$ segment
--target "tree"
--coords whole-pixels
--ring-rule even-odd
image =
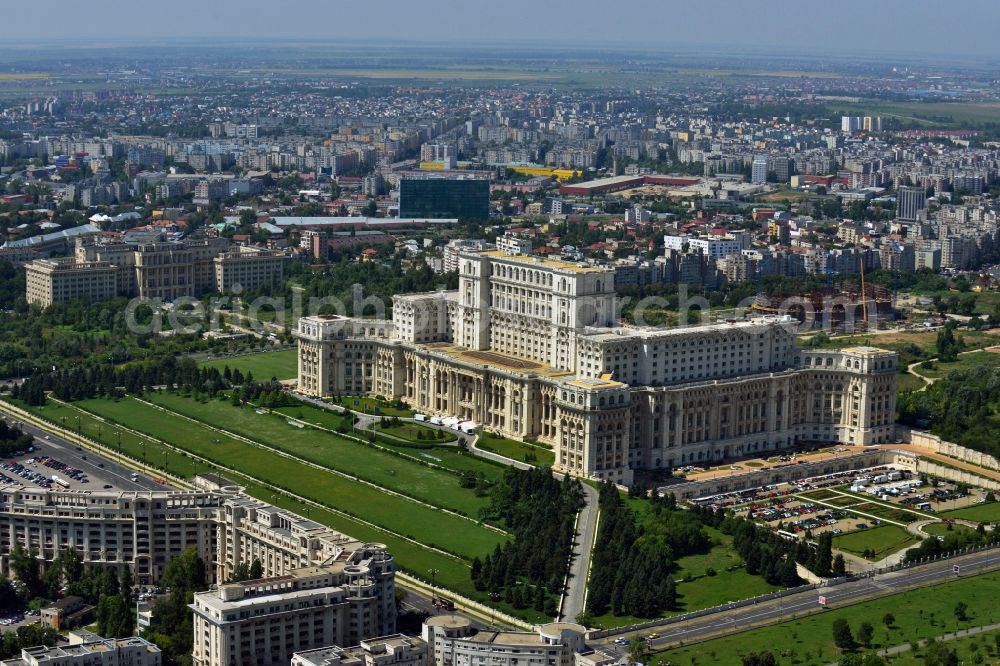
[[[886,662],[883,658],[872,652],[863,655],[859,654],[847,654],[842,656],[838,663],[839,666],[885,666]]]
[[[956,605],[954,609],[954,614],[957,620],[961,622],[965,622],[969,619],[968,612],[968,606],[964,601],[959,601]]]
[[[742,657],[742,666],[778,666],[778,663],[773,653],[769,651],[758,653],[750,653]]]
[[[884,624],[887,628],[891,628],[895,622],[895,616],[891,613],[887,613],[883,616],[882,620]]]
[[[926,666],[958,666],[959,662],[957,654],[954,650],[949,650],[946,644],[930,639],[925,647],[924,662]]]
[[[833,559],[832,552],[832,538],[833,536],[831,532],[825,532],[819,536],[817,550],[815,556],[814,570],[817,576],[826,577],[831,576],[832,570]]]
[[[628,662],[630,666],[637,664],[647,664],[650,655],[646,640],[638,636],[634,636],[629,640],[628,647]]]
[[[854,647],[854,640],[851,629],[847,620],[842,618],[838,618],[833,622],[832,629],[834,642],[837,647],[842,650],[848,650]]]
[[[832,571],[834,576],[838,577],[843,576],[847,573],[845,560],[842,554],[839,553],[834,557]]]
[[[133,635],[135,617],[131,607],[131,603],[120,595],[102,595],[96,610],[98,629],[100,635],[107,638],[121,638]]]
[[[262,563],[259,559],[255,558],[252,562],[249,571],[249,580],[257,580],[263,577]]]
[[[870,647],[874,634],[874,628],[872,624],[866,621],[867,622],[862,622],[858,629],[857,639],[865,648]]]

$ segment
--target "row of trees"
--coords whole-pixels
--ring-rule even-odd
[[[162,652],[164,666],[190,666],[192,659],[193,637],[193,624],[192,613],[188,605],[192,603],[194,592],[207,589],[207,570],[204,561],[199,557],[196,549],[190,548],[179,556],[175,557],[167,564],[160,582],[165,589],[170,589],[170,594],[160,599],[154,606],[152,624],[143,633],[143,637],[157,644]]]
[[[56,645],[60,635],[56,629],[44,626],[38,623],[21,625],[16,631],[9,631],[3,634],[2,641],[0,641],[0,659],[12,659],[20,656],[23,648],[46,645],[50,647]]]
[[[1000,458],[1000,429],[995,419],[995,413],[1000,396],[1000,368],[984,366],[962,370],[955,370],[922,391],[901,393],[896,401],[901,422],[912,425],[929,421],[931,431],[949,441],[995,456]]]
[[[925,559],[938,557],[944,554],[960,550],[982,546],[997,542],[1000,538],[996,529],[991,533],[986,531],[984,524],[980,523],[975,530],[964,529],[956,530],[952,529],[951,525],[941,540],[936,536],[926,538],[917,546],[906,551],[905,562],[915,562]]]
[[[534,606],[550,615],[555,615],[555,601],[550,595],[561,591],[575,535],[575,516],[583,502],[583,490],[579,480],[566,477],[561,481],[555,479],[548,467],[523,470],[511,468],[491,487],[489,504],[482,509],[482,519],[502,525],[514,534],[514,540],[497,547],[483,559],[475,558],[472,564],[471,578],[476,588],[504,598],[517,607]]]
[[[786,587],[795,587],[803,583],[798,575],[796,565],[796,557],[801,555],[799,541],[794,542],[780,538],[766,526],[759,525],[748,519],[727,516],[718,526],[721,531],[733,537],[733,547],[745,562],[745,569],[748,574],[759,575],[771,584]]]
[[[64,550],[50,562],[43,565],[34,552],[26,550],[18,543],[11,552],[11,568],[18,581],[17,587],[5,578],[0,578],[0,608],[8,612],[22,609],[29,605],[37,607],[52,599],[68,596],[80,596],[86,603],[96,606],[98,633],[106,637],[126,637],[134,634],[135,616],[132,604],[131,576],[127,567],[116,572],[112,567],[84,566],[81,557],[75,549]]]
[[[259,559],[255,558],[249,565],[245,562],[240,562],[236,567],[233,573],[226,582],[233,583],[260,579],[263,575],[262,564]]]
[[[0,420],[0,457],[9,457],[27,450],[32,445],[34,440],[33,436],[7,424],[6,421]]]
[[[164,387],[216,398],[225,391],[230,391],[234,406],[250,402],[266,407],[284,406],[295,403],[294,399],[284,393],[281,384],[273,379],[258,383],[249,372],[244,376],[239,369],[231,370],[227,365],[221,373],[217,368],[201,367],[192,359],[168,357],[151,361],[142,361],[118,366],[108,363],[72,367],[34,374],[12,390],[12,397],[21,399],[33,407],[44,404],[46,391],[50,391],[60,400],[75,401],[104,396],[116,398],[125,394],[140,395],[154,387]]]
[[[688,553],[706,550],[709,545],[696,516],[688,514],[694,521],[672,518],[680,512],[659,504],[658,518],[668,517],[649,533],[637,523],[634,513],[624,502],[614,484],[606,483],[600,487],[599,504],[601,518],[599,531],[592,557],[590,586],[588,590],[587,613],[596,616],[611,612],[617,615],[630,615],[638,617],[656,617],[665,610],[676,610],[677,592],[673,578],[674,558]]]

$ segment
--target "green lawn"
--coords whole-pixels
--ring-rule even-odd
[[[904,548],[918,543],[918,539],[902,528],[895,525],[883,525],[878,527],[870,528],[835,536],[833,540],[833,547],[859,556],[866,550],[871,549],[875,552],[874,560],[879,560]]]
[[[183,415],[253,440],[303,459],[365,480],[384,488],[410,496],[440,507],[477,517],[480,509],[486,506],[488,500],[476,496],[472,490],[460,487],[458,476],[449,471],[437,469],[409,458],[352,441],[338,435],[308,427],[300,428],[289,424],[284,415],[267,413],[262,414],[250,407],[233,407],[228,401],[216,400],[202,403],[176,394],[158,392],[147,395],[149,401]]]
[[[541,446],[497,436],[491,433],[483,431],[477,443],[477,447],[485,451],[493,452],[515,460],[527,462],[540,466],[552,466],[555,462],[555,453],[550,449]]]
[[[898,373],[898,379],[897,390],[900,392],[918,390],[924,387],[927,384],[922,379],[908,372]]]
[[[243,442],[180,417],[151,408],[130,397],[117,402],[99,399],[83,401],[76,404],[82,408],[168,442],[179,448],[202,456],[222,465],[233,466],[250,476],[296,492],[312,500],[359,517],[427,545],[433,545],[468,559],[482,555],[504,540],[502,536],[472,522],[385,492]],[[397,470],[406,461],[395,462]],[[459,490],[456,480],[449,483]],[[385,474],[391,476],[390,470],[381,470]]]
[[[975,530],[965,525],[951,525],[952,529],[948,529],[949,525],[944,523],[933,523],[924,526],[922,530],[930,535],[939,536],[944,536],[951,532],[971,532]]]
[[[391,450],[403,455],[436,464],[458,472],[470,471],[481,474],[488,479],[499,478],[503,471],[503,466],[465,452],[457,446],[430,442],[400,442],[381,436],[376,444],[381,448]],[[278,408],[271,411],[304,421],[333,431],[344,421],[343,416],[330,410],[306,404],[296,406]]]
[[[990,502],[948,511],[939,514],[940,517],[951,518],[958,518],[980,522],[988,522],[986,523],[1000,522],[1000,502]]]
[[[741,656],[753,652],[772,651],[781,665],[818,666],[836,661],[841,653],[833,644],[831,625],[836,618],[847,619],[855,633],[862,622],[870,622],[875,628],[873,648],[902,644],[915,639],[940,635],[957,629],[1000,621],[1000,609],[995,602],[996,591],[1000,585],[1000,574],[992,573],[921,589],[851,606],[830,609],[805,618],[662,652],[651,661],[656,666],[696,664],[700,666],[732,666],[741,662]],[[952,611],[959,600],[968,604],[970,620],[959,624]],[[885,626],[882,619],[887,612],[893,614],[895,620],[891,629]]]
[[[382,432],[415,443],[426,442],[456,442],[457,436],[453,430],[437,429],[411,422],[401,422],[397,425],[392,425],[387,421],[380,421],[376,427],[377,432]]]
[[[396,416],[406,418],[412,417],[414,413],[412,409],[395,407],[384,401],[380,401],[368,396],[352,396],[341,396],[336,400],[331,399],[330,402],[347,408],[356,411],[372,414],[376,414],[384,416]]]
[[[997,637],[1000,636],[1000,632],[993,631],[947,641],[945,643],[949,650],[955,651],[959,660],[958,664],[996,664],[1000,663],[1000,653],[997,649]],[[910,650],[893,657],[891,662],[891,666],[926,666],[925,652],[922,648],[915,651]],[[976,661],[978,655],[983,661]]]
[[[155,436],[229,467],[239,467],[245,475],[238,476],[194,460],[167,448],[157,439],[136,434],[94,414],[71,405],[65,406],[51,401],[44,407],[27,409],[76,431],[78,422],[81,433],[131,457],[184,478],[211,471],[228,476],[245,488],[250,495],[308,517],[358,539],[386,544],[402,569],[425,580],[429,569],[437,569],[437,583],[471,598],[494,605],[507,612],[535,622],[546,619],[531,609],[517,611],[500,602],[491,602],[471,585],[468,560],[438,552],[371,524],[378,523],[380,517],[400,514],[389,529],[419,541],[446,546],[438,531],[440,512],[425,510],[411,502],[379,493],[371,493],[357,483],[345,487],[329,474],[257,449],[160,411],[152,420],[147,407],[128,398],[117,403],[105,400],[86,401],[86,405],[139,429],[131,420],[138,420],[144,427],[155,421]],[[445,524],[462,539],[472,538],[478,545],[478,555],[489,552],[501,536],[464,521],[456,527],[449,521]],[[258,474],[275,485],[287,484],[295,493],[334,508],[346,497],[349,512],[358,512],[360,519],[315,507],[308,507],[298,500],[261,483],[255,478]],[[490,470],[499,470],[499,466],[489,465]]]
[[[966,370],[982,366],[1000,366],[1000,353],[982,351],[958,355],[957,361],[946,363],[935,361],[932,368],[926,368],[919,365],[915,367],[914,371],[923,376],[930,378],[940,378],[955,370]]]
[[[214,367],[221,371],[227,366],[232,370],[239,369],[242,374],[252,373],[254,378],[259,381],[265,381],[274,378],[285,380],[297,377],[297,349],[266,352],[209,360],[198,364],[204,367]]]

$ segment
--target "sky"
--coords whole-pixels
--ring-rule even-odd
[[[1000,58],[1000,42],[994,35],[1000,20],[1000,0],[837,0],[826,2],[790,0],[493,0],[168,0],[53,0],[21,2],[6,0],[0,10],[0,40],[35,41],[52,44],[52,40],[132,40],[199,38],[349,39],[436,42],[513,42],[524,44],[636,49],[671,50],[693,46],[711,46],[783,51],[907,54],[942,53]]]

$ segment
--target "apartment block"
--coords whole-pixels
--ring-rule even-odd
[[[362,641],[356,646],[344,648],[337,646],[326,647],[298,652],[292,656],[291,666],[427,666],[427,644],[420,638],[397,634]]]
[[[351,393],[380,395],[405,401],[418,411],[461,419],[470,425],[517,438],[534,438],[554,447],[557,470],[578,476],[630,484],[633,470],[672,468],[788,449],[809,441],[863,445],[891,440],[894,417],[897,354],[865,346],[825,353],[798,350],[791,318],[774,316],[703,326],[666,329],[617,325],[613,268],[486,251],[459,255],[459,290],[393,297],[393,321],[320,316],[304,317],[299,323],[299,390],[317,396]]]
[[[279,285],[283,278],[284,257],[276,252],[260,248],[241,246],[213,258],[215,273],[214,289],[221,293],[232,293],[238,290],[245,292],[252,291],[264,286]]]
[[[577,655],[585,651],[585,626],[569,623],[551,623],[540,625],[536,633],[487,630],[477,630],[468,618],[456,615],[437,615],[426,620],[422,628],[422,637],[427,645],[428,655],[434,666],[479,666],[486,663],[492,666],[573,666]]]
[[[282,576],[222,585],[215,589],[195,594],[192,608],[194,615],[194,647],[192,657],[194,666],[285,666],[296,652],[337,644],[352,645],[394,629],[395,618],[384,615],[381,605],[381,581],[387,573],[380,567],[371,568],[369,561],[352,561],[346,558],[325,565],[296,569]]]
[[[109,299],[117,294],[117,267],[105,262],[96,262],[76,263],[70,259],[39,259],[25,263],[26,275],[26,299],[29,304],[46,307],[55,303],[64,303],[74,300],[88,300],[93,301]]]
[[[139,586],[157,583],[170,559],[193,547],[209,565],[210,581],[224,581],[231,576],[239,564],[259,560],[265,577],[280,577],[306,567],[331,565],[337,563],[363,565],[376,583],[379,600],[373,611],[382,629],[370,635],[384,635],[394,631],[394,560],[383,545],[364,543],[308,519],[249,497],[233,485],[205,482],[206,491],[62,491],[12,486],[0,489],[0,572],[10,576],[10,554],[16,544],[36,552],[42,561],[51,561],[68,549],[76,549],[85,565],[129,566]]]
[[[20,658],[11,659],[0,661],[0,666],[158,666],[162,663],[161,652],[156,645],[138,637],[106,639],[86,631],[77,631],[68,633],[68,641],[66,645],[28,647],[22,649]]]
[[[208,238],[175,242],[107,243],[79,240],[72,259],[33,261],[26,265],[28,280],[26,291],[28,301],[44,306],[77,298],[104,299],[118,295],[169,301],[216,291],[231,292],[238,286],[244,291],[279,284],[283,276],[284,256],[278,251],[249,247],[230,248],[226,238]]]

